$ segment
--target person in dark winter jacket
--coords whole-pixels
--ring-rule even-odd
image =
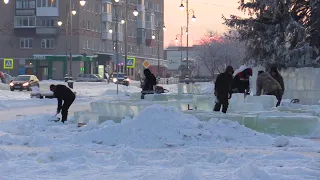
[[[144,83],[142,89],[143,92],[142,93],[141,99],[144,99],[144,95],[147,94],[151,94],[149,93],[153,94],[154,90],[154,86],[156,86],[157,82],[156,78],[151,72],[149,69],[145,69],[144,72],[145,78]]]
[[[284,82],[283,78],[279,72],[276,67],[271,67],[270,71],[270,75],[280,84],[282,91],[281,90],[283,96],[285,89]]]
[[[232,66],[228,66],[225,71],[225,72],[218,75],[215,84],[215,89],[214,93],[217,98],[218,102],[216,102],[214,109],[214,111],[220,111],[222,105],[222,112],[226,114],[229,103],[228,100],[229,99],[231,98],[232,91],[232,87],[233,77],[234,70]]]
[[[250,84],[249,79],[253,72],[251,68],[246,68],[246,69],[241,72],[240,72],[237,74],[235,76],[233,80],[233,86],[232,88],[234,93],[243,93],[248,94],[250,91]]]
[[[52,85],[54,84],[50,85],[50,89],[53,93],[54,91],[54,97],[58,99],[57,113],[58,115],[61,111],[62,119],[61,121],[64,123],[67,119],[68,114],[68,110],[74,101],[75,100],[75,96],[74,92],[64,85]],[[63,101],[63,105],[62,103]]]

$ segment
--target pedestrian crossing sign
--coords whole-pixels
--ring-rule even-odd
[[[135,68],[136,60],[136,58],[130,57],[128,57],[127,60],[127,68]]]
[[[14,69],[14,60],[10,58],[4,58],[4,63],[3,68],[6,69]]]

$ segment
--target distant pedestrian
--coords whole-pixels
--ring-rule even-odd
[[[280,84],[282,91],[282,96],[284,93],[285,89],[284,82],[283,78],[279,72],[276,67],[271,67],[270,71],[270,75]]]
[[[4,73],[0,71],[0,75],[1,83],[6,83],[6,79]]]
[[[214,111],[220,111],[222,105],[222,112],[225,113],[227,112],[228,107],[229,103],[228,101],[231,97],[232,93],[232,89],[233,77],[234,70],[232,66],[228,66],[225,71],[224,73],[220,73],[217,77],[215,84],[215,89],[214,93],[217,98],[217,101],[214,108]]]
[[[258,74],[256,91],[256,95],[259,96],[262,94],[262,90],[264,95],[273,95],[277,98],[277,102],[276,107],[280,105],[282,98],[282,90],[280,84],[268,73],[263,71],[259,71]]]
[[[52,85],[54,84],[50,85],[50,89],[53,93],[54,91],[54,97],[58,99],[57,113],[58,115],[61,111],[62,119],[63,124],[66,120],[67,122],[68,111],[75,99],[75,95],[73,91],[64,85]]]
[[[153,75],[149,69],[145,69],[144,72],[145,77],[142,89],[142,94],[141,99],[144,99],[144,95],[147,94],[153,94],[155,89],[156,83],[157,85],[157,80],[155,76]]]
[[[233,80],[233,86],[232,88],[234,93],[240,93],[249,94],[250,92],[250,76],[252,76],[253,72],[251,68],[247,68],[237,74],[236,74]]]

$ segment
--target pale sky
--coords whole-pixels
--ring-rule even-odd
[[[241,12],[237,9],[239,0],[189,0],[189,9],[193,9],[196,17],[196,22],[191,21],[192,13],[190,11],[189,37],[189,46],[196,42],[207,33],[207,29],[215,31],[219,33],[225,32],[227,29],[225,25],[223,25],[222,14],[227,17],[231,14],[242,16],[244,12]],[[171,43],[175,43],[176,34],[180,34],[181,30],[181,26],[186,26],[187,16],[185,10],[181,11],[179,7],[181,3],[181,0],[164,0],[165,8],[165,21],[166,29],[164,37],[164,46],[167,47]],[[183,39],[183,43],[185,47],[186,44],[186,37],[184,34]],[[182,4],[186,7],[185,3]]]

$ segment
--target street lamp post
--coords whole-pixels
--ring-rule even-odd
[[[158,72],[157,77],[159,81],[160,77],[160,33],[162,28],[164,32],[165,29],[166,31],[166,27],[164,22],[158,22],[158,24],[156,26],[156,30],[158,38],[157,39],[157,44],[158,48],[157,51],[158,63],[158,67],[157,65]],[[157,38],[156,37],[153,33],[152,38],[153,39]]]
[[[115,31],[116,41],[115,45],[116,57],[116,67],[117,77],[116,75],[117,80],[116,85],[117,83],[117,96],[119,93],[119,89],[118,84],[119,84],[118,80],[119,76],[119,54],[118,37],[118,27],[119,23],[118,10],[119,10],[118,8],[119,6],[118,5],[114,6],[115,8],[115,19],[116,17],[115,26]],[[111,27],[109,30],[109,33],[113,33],[113,31]],[[115,2],[119,2],[119,0],[115,0]]]
[[[68,33],[68,20],[70,23],[69,34],[69,42],[70,40],[69,49],[69,72],[68,74],[69,78],[72,78],[72,43],[73,25],[73,20],[72,16],[76,15],[77,12],[76,11],[72,2],[72,0],[70,0],[69,3],[69,9],[68,14],[66,20],[66,36]],[[86,1],[84,0],[80,0],[79,2],[81,6],[84,6],[86,3]],[[58,26],[62,26],[63,22],[61,21],[59,21],[57,22]],[[66,42],[67,44],[67,39]],[[70,17],[70,21],[69,20]]]
[[[188,52],[189,48],[188,50],[189,44],[189,19],[190,13],[191,11],[193,15],[192,16],[192,20],[195,21],[196,19],[195,15],[194,14],[194,10],[190,9],[189,10],[189,5],[188,0],[185,0],[186,5],[187,21],[186,31],[187,39],[186,55],[187,67],[187,74],[190,78],[189,72],[190,74],[189,69],[189,61]],[[181,9],[183,12],[184,8],[183,0],[181,0],[180,10]]]
[[[125,0],[124,4],[125,4],[124,6],[125,10],[124,8],[125,13],[124,13],[125,15],[123,16],[125,16],[123,20],[121,20],[121,23],[124,24],[124,39],[125,51],[125,55],[124,60],[125,58],[124,65],[124,74],[127,75],[128,75],[127,72],[127,58],[128,54],[127,39],[128,34],[127,36],[128,29],[127,31],[128,25],[128,9],[127,4],[128,6],[128,0]],[[134,16],[138,16],[138,12],[137,9],[134,9],[133,14]],[[113,0],[117,3],[118,3],[121,1],[119,0]]]

